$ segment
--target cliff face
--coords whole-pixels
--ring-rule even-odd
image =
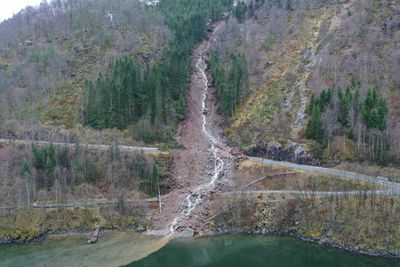
[[[295,143],[302,144],[315,157],[326,160],[366,160],[392,162],[397,162],[400,149],[398,142],[399,128],[399,117],[400,83],[396,74],[400,67],[398,48],[400,31],[400,18],[397,4],[392,1],[350,1],[294,1],[286,5],[267,2],[253,10],[251,5],[247,10],[246,19],[240,22],[234,18],[228,19],[224,32],[220,35],[218,51],[223,59],[233,51],[246,54],[250,69],[250,94],[242,103],[226,127],[226,135],[234,142],[246,148],[264,149],[264,155],[269,154],[266,144],[277,144],[286,149]],[[368,123],[368,113],[361,110],[366,104],[368,91],[376,91],[376,98],[386,103],[387,110],[379,119],[384,126],[380,127]],[[308,123],[312,118],[313,105],[319,109],[307,133]],[[318,127],[320,122],[320,138],[312,132],[314,126]],[[286,157],[294,159],[294,153]],[[320,103],[322,97],[326,103]],[[378,107],[370,106],[370,110]],[[324,97],[329,94],[329,99]]]

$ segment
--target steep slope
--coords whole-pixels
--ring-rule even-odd
[[[85,97],[84,84],[85,80],[94,80],[100,72],[105,72],[108,65],[125,55],[134,55],[143,67],[149,62],[157,62],[161,57],[164,49],[172,39],[172,34],[165,24],[163,16],[159,10],[148,8],[137,1],[88,1],[79,2],[55,1],[49,4],[43,3],[37,8],[28,7],[0,25],[0,47],[1,107],[0,114],[3,136],[7,130],[10,136],[24,137],[27,132],[39,132],[42,127],[50,126],[77,127],[81,122]]]
[[[191,63],[190,54],[192,50],[206,35],[209,23],[220,18],[223,11],[231,6],[231,0],[218,1],[214,0],[189,2],[173,0],[147,3],[147,1],[129,0],[101,1],[85,0],[76,2],[66,1],[54,1],[49,4],[43,3],[37,8],[28,7],[13,18],[1,24],[0,31],[2,35],[0,42],[0,69],[2,102],[0,116],[2,122],[1,135],[7,138],[54,140],[61,142],[97,142],[108,143],[114,141],[133,144],[162,142],[167,143],[172,141],[178,122],[185,117],[185,96],[188,86],[187,82]]]
[[[291,1],[286,5],[281,1],[263,1],[262,6],[255,6],[252,1],[247,2],[247,11],[241,21],[231,17],[218,38],[219,47],[215,50],[219,53],[222,62],[226,62],[229,54],[233,52],[245,53],[250,67],[250,93],[227,124],[226,133],[230,140],[246,149],[250,148],[250,154],[302,162],[311,162],[310,158],[305,151],[309,151],[314,157],[324,161],[350,159],[378,161],[382,163],[396,163],[399,153],[398,136],[398,102],[400,98],[398,79],[396,73],[399,69],[398,52],[399,20],[398,5],[392,1],[309,1]],[[377,98],[381,97],[390,112],[386,113],[382,107],[382,128],[367,123],[368,114],[362,112],[369,91],[377,91]],[[333,95],[328,98],[329,106],[317,107],[321,110],[315,115],[321,123],[321,136],[319,140],[306,131],[311,117],[314,100],[328,92]],[[352,104],[342,96],[348,88]]]
[[[220,117],[215,109],[216,101],[206,73],[206,65],[205,61],[211,48],[215,43],[215,36],[222,27],[224,23],[217,23],[207,41],[203,41],[193,52],[193,64],[190,78],[191,83],[187,98],[187,116],[178,129],[177,140],[182,147],[172,151],[173,162],[172,171],[174,185],[172,190],[162,198],[163,205],[162,210],[154,219],[151,229],[173,234],[177,231],[181,231],[187,227],[194,229],[197,233],[206,231],[204,220],[213,197],[215,197],[215,192],[224,186],[222,182],[232,170],[234,160],[219,129]]]
[[[67,203],[74,199],[78,207],[84,197],[105,199],[110,207],[89,209],[88,221],[72,227],[92,227],[98,223],[110,227],[146,227],[154,206],[144,204],[136,208],[131,205],[140,198],[168,193],[172,188],[170,211],[161,216],[157,229],[172,225],[172,219],[179,217],[180,209],[186,204],[191,212],[203,199],[204,194],[213,188],[216,181],[227,167],[221,158],[219,134],[215,133],[206,113],[206,108],[209,104],[204,58],[208,50],[206,41],[196,51],[196,61],[192,68],[197,69],[193,88],[187,100],[192,100],[186,123],[188,128],[179,131],[184,149],[174,151],[174,180],[176,186],[171,187],[169,153],[157,152],[153,157],[144,155],[145,151],[121,151],[119,143],[126,143],[146,141],[171,141],[178,121],[185,118],[185,95],[192,61],[190,53],[207,35],[207,30],[213,21],[220,20],[222,11],[231,5],[231,1],[210,0],[192,1],[170,0],[153,7],[133,1],[123,1],[128,4],[127,19],[135,15],[128,12],[143,12],[142,16],[152,16],[156,25],[162,20],[162,25],[172,30],[175,42],[163,43],[154,54],[142,54],[131,47],[119,54],[110,39],[96,46],[103,33],[111,35],[118,33],[113,23],[117,23],[116,14],[125,14],[123,9],[118,9],[118,1],[111,3],[102,2],[98,7],[94,1],[86,0],[78,4],[61,2],[63,7],[58,7],[58,2],[49,7],[52,12],[62,12],[57,16],[41,13],[45,5],[36,10],[30,10],[42,19],[49,17],[59,31],[63,21],[72,23],[66,34],[71,34],[70,38],[94,40],[93,48],[97,57],[74,63],[87,64],[85,73],[77,75],[66,74],[66,84],[77,78],[75,85],[63,86],[64,94],[57,94],[55,76],[53,84],[48,84],[47,92],[37,91],[36,83],[24,85],[23,96],[30,95],[36,97],[29,100],[30,118],[24,117],[22,111],[27,104],[26,99],[17,97],[21,105],[15,107],[2,106],[4,113],[1,135],[8,137],[5,145],[0,147],[3,163],[0,167],[5,170],[0,178],[1,190],[5,196],[1,201],[12,209],[16,207],[47,207],[46,203],[51,201]],[[28,208],[26,213],[13,212],[14,217],[5,226],[1,235],[10,240],[29,240],[56,227],[64,230],[71,221],[63,217],[53,225],[28,222],[37,215],[47,219],[48,211],[37,213]],[[64,115],[64,108],[70,108],[77,117],[70,125],[64,121],[46,117],[41,108],[51,106],[52,100],[61,105],[59,112]],[[89,11],[100,16],[99,22],[85,18],[87,28],[77,29],[73,28],[78,19],[75,15]],[[3,103],[10,104],[10,97],[16,81],[6,79]],[[20,69],[43,66],[29,61],[29,56],[22,55],[14,60],[23,64]],[[102,62],[101,56],[109,50],[117,54],[107,62]],[[88,50],[79,46],[72,51],[84,59]],[[30,16],[24,11],[7,23],[13,23]],[[42,83],[54,73],[45,71],[37,76]],[[104,8],[114,6],[118,12],[103,16]],[[24,45],[30,48],[46,44],[29,40]],[[155,29],[146,28],[144,33],[164,37]],[[205,173],[206,164],[211,170],[214,163],[218,166],[212,175]],[[29,22],[21,27],[21,31],[27,28],[44,25]],[[23,225],[14,227],[14,221],[24,215]],[[15,139],[47,140],[36,145],[28,140],[12,141]],[[176,223],[176,229],[188,221],[186,217]],[[53,64],[46,61],[44,70],[52,70]],[[63,56],[51,54],[55,59],[63,61]],[[126,26],[135,33],[135,23]],[[14,74],[24,83],[25,76]],[[8,65],[3,70],[6,77],[9,73]],[[88,142],[106,145],[87,145]],[[156,39],[150,44],[159,45]],[[136,212],[141,213],[136,222]],[[91,199],[86,203],[98,203]],[[69,39],[64,37],[63,41],[68,43]],[[39,230],[30,232],[31,227]],[[104,32],[97,32],[99,26]],[[216,110],[210,108],[210,115]],[[4,30],[10,30],[10,24]],[[13,117],[15,113],[22,116]],[[66,209],[65,216],[70,215]],[[179,186],[184,188],[181,193]],[[166,18],[164,23],[162,13]]]

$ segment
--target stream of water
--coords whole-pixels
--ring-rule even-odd
[[[197,59],[195,67],[201,76],[202,88],[201,112],[202,122],[202,130],[210,145],[210,151],[214,160],[214,166],[212,176],[208,182],[199,186],[186,196],[183,204],[183,208],[181,214],[174,218],[170,226],[170,233],[173,234],[181,221],[190,216],[192,212],[210,190],[213,189],[217,180],[223,172],[225,167],[225,163],[222,157],[219,155],[217,146],[218,142],[218,139],[211,130],[211,123],[209,119],[207,108],[207,99],[209,91],[208,82],[209,82],[206,73],[206,63],[204,59],[206,54],[210,48],[211,44],[211,41],[207,41],[205,48],[201,52]]]

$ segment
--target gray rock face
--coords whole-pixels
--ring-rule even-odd
[[[390,9],[396,14],[400,14],[400,4],[397,0],[393,0],[388,3]]]
[[[188,227],[186,228],[181,232],[176,233],[175,236],[177,238],[185,239],[194,237],[195,231],[194,229]]]
[[[343,4],[348,2],[350,0],[331,0],[330,3],[333,4]]]
[[[85,49],[84,49],[83,45],[80,45],[76,46],[73,48],[75,53],[79,54],[83,52],[84,52]]]
[[[246,150],[246,156],[261,157],[281,161],[286,161],[301,164],[318,165],[318,163],[314,161],[312,157],[306,150],[303,145],[293,142],[289,140],[287,146],[285,147],[281,145],[277,144],[259,144]]]

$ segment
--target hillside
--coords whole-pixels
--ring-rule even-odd
[[[397,141],[400,132],[398,108],[400,99],[398,75],[399,6],[393,1],[309,1],[252,1],[238,2],[219,35],[215,51],[217,55],[209,62],[214,78],[221,107],[227,121],[225,126],[227,138],[251,154],[308,163],[365,160],[386,164],[397,163],[400,148]],[[178,122],[184,118],[186,81],[190,60],[186,54],[197,38],[204,37],[207,22],[204,18],[205,8],[199,14],[190,10],[188,18],[177,16],[174,9],[177,4],[172,1],[159,6],[133,1],[85,1],[78,3],[54,2],[35,8],[29,7],[0,25],[0,50],[1,136],[6,137],[65,141],[108,142],[115,140],[132,144],[147,142],[172,142]],[[202,30],[190,32],[188,23],[185,31],[176,19],[192,23]],[[206,16],[216,20],[221,3]],[[372,102],[381,102],[380,106],[369,105],[365,102],[369,91]],[[222,74],[221,69],[231,69],[231,73]],[[132,82],[137,85],[133,89],[125,85]],[[230,88],[236,87],[232,97]],[[248,72],[248,77],[238,78]],[[195,38],[188,40],[190,34]]]
[[[364,254],[400,258],[400,218],[400,79],[400,5],[394,0],[160,0],[55,0],[35,8],[29,6],[0,26],[0,243],[24,243],[42,239],[48,234],[97,229],[146,231],[147,235],[163,236],[152,249],[157,250],[173,238],[237,232],[287,235]]]
[[[69,2],[55,1],[49,4],[42,3],[38,8],[28,7],[0,25],[0,42],[1,112],[2,137],[27,137],[38,139],[49,139],[48,133],[54,134],[55,140],[58,132],[65,138],[66,134],[73,142],[73,136],[79,136],[75,130],[70,135],[61,129],[79,129],[84,111],[85,93],[84,83],[88,80],[95,80],[100,73],[104,73],[115,60],[127,55],[133,55],[143,67],[148,63],[158,62],[164,50],[173,38],[160,11],[145,6],[136,1],[91,1]]]
[[[2,103],[1,108],[2,136],[9,138],[25,138],[45,140],[98,142],[102,140],[107,143],[116,140],[126,143],[155,142],[171,142],[178,122],[185,116],[185,96],[190,66],[190,51],[199,40],[205,37],[208,21],[220,18],[222,9],[231,1],[196,2],[188,6],[176,1],[170,1],[155,6],[135,0],[125,1],[86,1],[78,2],[54,1],[49,4],[43,3],[37,8],[28,7],[12,18],[2,23],[0,27],[1,39],[0,43],[1,83]],[[131,83],[136,85],[133,89]]]
[[[169,220],[177,217],[185,196],[201,181],[205,182],[205,170],[221,150],[214,147],[215,152],[210,154],[208,142],[215,139],[214,134],[205,130],[208,118],[197,108],[210,104],[201,98],[203,87],[190,86],[188,79],[194,68],[191,52],[212,30],[212,24],[221,19],[223,11],[229,8],[233,1],[191,1],[172,0],[153,5],[146,2],[129,1],[101,2],[87,0],[80,2],[53,2],[49,5],[43,4],[38,8],[27,8],[11,19],[1,24],[4,34],[2,54],[4,82],[3,89],[2,121],[0,154],[2,158],[0,186],[2,192],[1,207],[9,216],[0,216],[3,221],[0,231],[3,242],[23,242],[38,238],[49,231],[88,229],[97,225],[108,228],[145,229],[154,223],[158,210],[153,197],[161,195],[171,196],[172,211],[161,217],[159,227],[174,226]],[[192,133],[186,133],[177,126],[186,123],[203,142],[193,142]],[[187,135],[186,142],[175,145],[175,135]],[[133,147],[128,144],[150,143],[161,147]],[[194,122],[186,114],[186,107],[193,109]],[[36,71],[30,76],[25,76],[24,70]],[[199,50],[196,57],[202,58],[206,52]],[[22,73],[11,72],[15,67],[21,67]],[[197,128],[204,119],[203,133]],[[188,88],[194,88],[191,93],[194,99],[189,99]],[[169,151],[170,145],[176,146],[177,150]],[[203,199],[199,198],[190,211]],[[203,160],[197,164],[199,153]],[[19,54],[18,47],[27,53]],[[14,95],[15,89],[22,94]],[[205,131],[210,137],[204,138]],[[65,69],[57,68],[57,63]],[[220,176],[216,172],[214,180]]]
[[[393,1],[298,1],[281,2],[267,1],[259,7],[248,0],[246,11],[239,17],[230,17],[220,35],[217,50],[222,63],[226,62],[232,52],[245,54],[249,67],[250,87],[248,96],[243,98],[235,112],[226,125],[226,133],[230,140],[244,148],[252,155],[258,155],[301,162],[313,162],[316,158],[323,162],[350,160],[368,160],[383,163],[397,163],[399,158],[399,123],[398,105],[400,98],[398,75],[399,63],[398,49],[400,29],[399,24],[399,6]],[[382,99],[381,107],[365,103],[369,92],[372,103]],[[374,113],[373,109],[380,110],[380,115]]]

